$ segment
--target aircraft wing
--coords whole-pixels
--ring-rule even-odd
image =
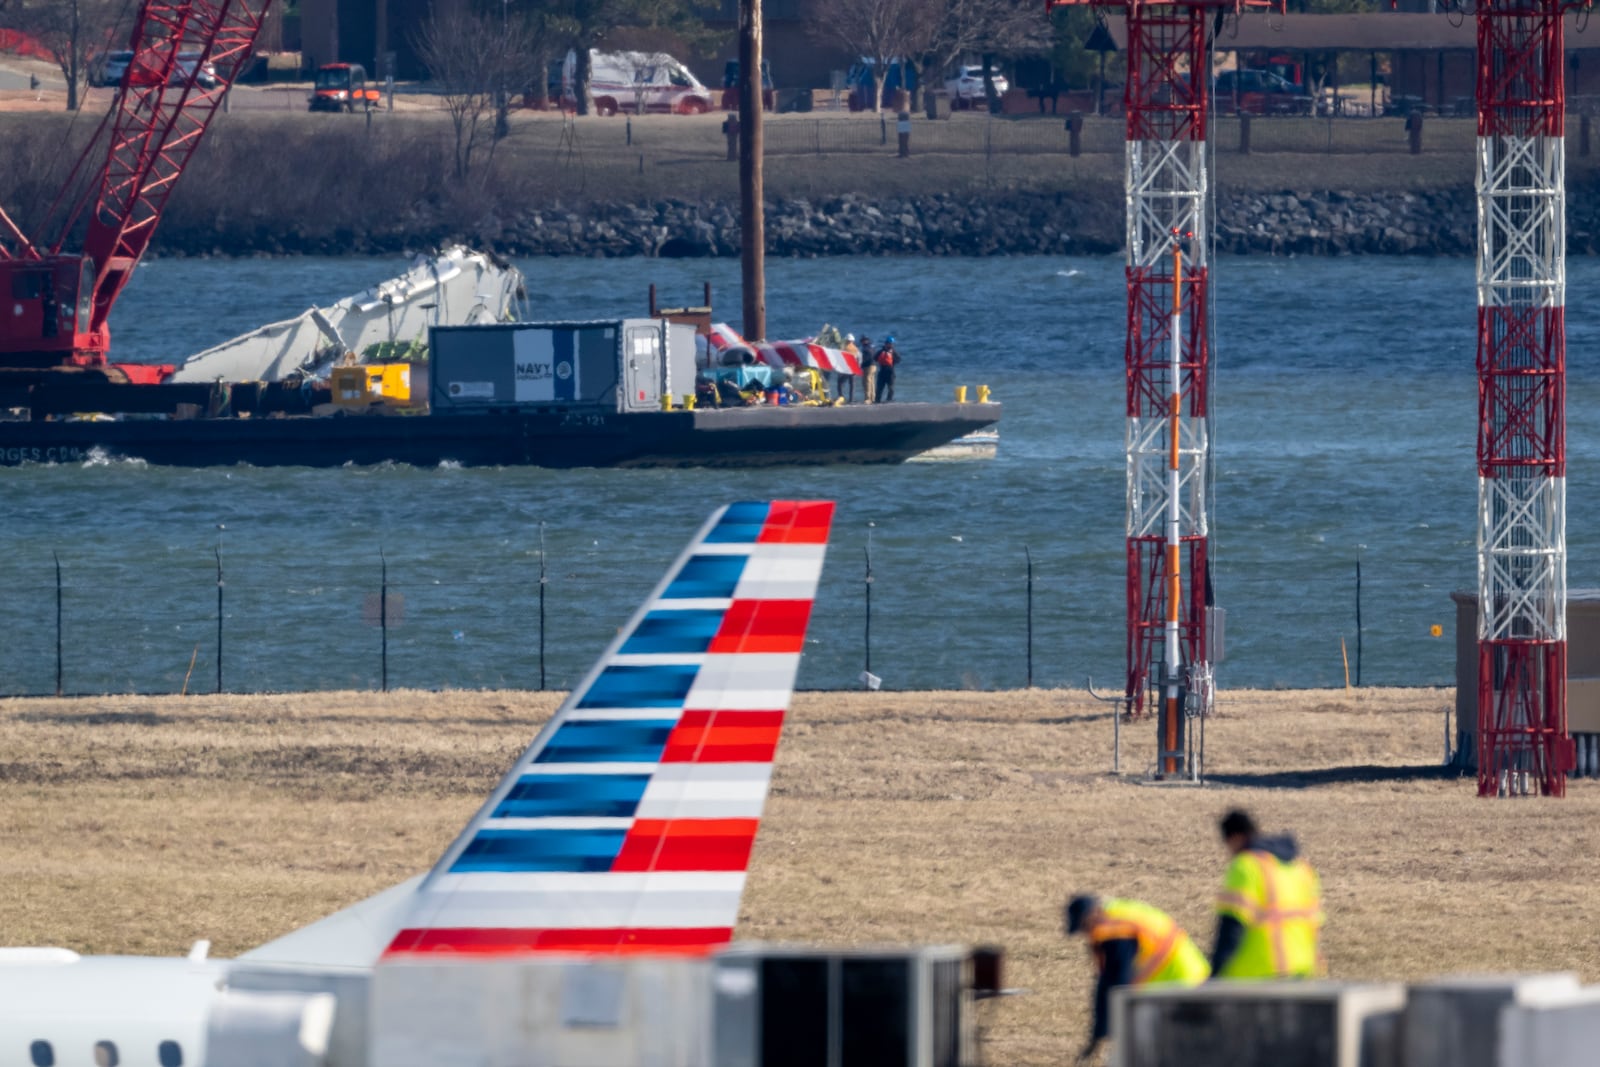
[[[783,502],[730,504],[712,516],[639,610],[494,791],[489,800],[422,882],[383,958],[574,953],[702,954],[731,939],[783,720],[788,709],[833,515],[833,502]]]

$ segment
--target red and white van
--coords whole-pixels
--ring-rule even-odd
[[[682,63],[665,53],[626,52],[604,52],[590,50],[590,94],[596,114],[640,113],[703,114],[713,109],[712,93]],[[565,107],[576,107],[576,53],[569,51],[562,70],[562,99]]]

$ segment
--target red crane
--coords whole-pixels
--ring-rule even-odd
[[[110,310],[146,250],[169,197],[239,71],[250,57],[270,0],[141,0],[130,34],[131,60],[112,107],[31,238],[0,209],[0,295],[9,293],[9,314],[0,315],[0,370],[43,372],[99,368],[106,379],[125,382],[127,374],[108,364]],[[85,222],[82,253],[62,249]],[[98,164],[98,181],[85,180]]]

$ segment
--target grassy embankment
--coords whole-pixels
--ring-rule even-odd
[[[1572,782],[1566,801],[1479,801],[1470,782],[1438,776],[1448,690],[1229,692],[1206,737],[1213,781],[1206,789],[1143,786],[1110,776],[1110,721],[1081,692],[801,694],[786,733],[741,915],[739,937],[848,943],[925,941],[998,942],[1010,951],[1009,983],[1033,994],[984,1007],[989,1059],[998,1065],[1060,1064],[1085,1031],[1089,972],[1080,947],[1059,938],[1058,909],[1066,893],[1083,888],[1138,896],[1169,909],[1204,942],[1221,860],[1213,819],[1229,805],[1250,805],[1267,825],[1297,830],[1325,879],[1329,920],[1326,946],[1335,976],[1398,979],[1464,969],[1533,970],[1573,968],[1600,979],[1600,856],[1577,829],[1600,817],[1600,783]],[[0,867],[7,875],[0,916],[7,943],[60,944],[91,952],[183,953],[194,938],[212,937],[219,955],[235,954],[428,867],[557,702],[556,695],[524,693],[338,693],[251,697],[43,699],[0,702]],[[1148,753],[1143,728],[1124,732],[1124,766],[1138,771]]]
[[[446,220],[466,231],[485,219],[558,203],[573,207],[590,200],[648,202],[663,198],[734,200],[737,168],[726,161],[720,116],[632,118],[612,117],[569,121],[546,113],[514,112],[511,136],[500,145],[494,166],[463,182],[454,178],[447,116],[412,99],[368,123],[360,116],[307,114],[301,96],[276,90],[244,90],[231,114],[220,115],[179,188],[161,230],[170,239],[216,233],[220,243],[266,231],[344,233],[387,232]],[[885,148],[878,117],[817,114],[772,117],[767,124],[769,197],[823,197],[852,192],[878,197],[948,193],[981,198],[1025,190],[1100,196],[1120,212],[1123,125],[1118,118],[1088,119],[1080,158],[1068,157],[1060,118],[998,120],[964,113],[947,122],[915,122],[912,159],[896,159],[892,116]],[[1212,128],[1217,150],[1215,184],[1219,190],[1396,190],[1470,185],[1474,126],[1471,119],[1429,119],[1426,153],[1409,156],[1402,120],[1257,119],[1252,125],[1252,155],[1239,155],[1239,120],[1219,117]],[[105,102],[101,90],[76,124],[57,111],[0,112],[0,138],[9,148],[0,164],[0,202],[27,227],[51,200]],[[1592,158],[1571,160],[1574,178],[1593,172]]]

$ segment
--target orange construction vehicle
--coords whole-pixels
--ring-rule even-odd
[[[380,91],[376,88],[366,88],[366,71],[360,64],[334,63],[320,66],[316,74],[312,95],[309,99],[310,111],[355,112],[358,108],[369,110],[377,106],[380,100]]]

